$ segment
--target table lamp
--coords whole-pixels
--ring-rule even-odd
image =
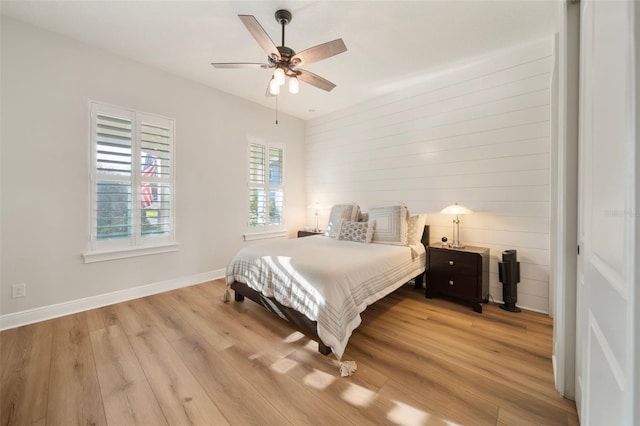
[[[455,214],[456,216],[453,222],[453,235],[452,242],[450,246],[452,248],[464,248],[464,245],[461,244],[459,238],[459,225],[460,221],[459,219],[459,215],[469,214],[473,213],[473,211],[456,203],[454,205],[450,205],[442,209],[439,213],[446,214]]]
[[[315,211],[314,216],[315,214],[315,226],[313,230],[313,232],[320,232],[320,230],[318,226],[318,217],[319,209],[321,209],[322,208],[318,201],[313,204],[314,205],[309,206],[309,208],[313,208]]]

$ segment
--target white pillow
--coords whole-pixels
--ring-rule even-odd
[[[397,245],[407,245],[408,225],[408,208],[404,205],[392,205],[381,207],[372,207],[369,211],[369,222],[375,221],[375,225],[372,242],[377,243]]]
[[[426,214],[421,214],[419,215],[415,215],[410,217],[408,221],[408,235],[407,244],[410,245],[420,244],[422,237],[426,220]]]
[[[356,221],[359,213],[359,206],[353,202],[349,204],[338,204],[333,206],[330,213],[327,228],[326,235],[335,239],[338,235],[340,226],[343,220],[350,221]]]

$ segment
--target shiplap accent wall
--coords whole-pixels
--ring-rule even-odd
[[[426,77],[423,81],[363,104],[307,122],[306,132],[306,177],[308,204],[319,202],[328,208],[320,211],[320,225],[326,223],[330,206],[336,203],[355,201],[366,211],[370,206],[403,201],[413,213],[428,213],[432,241],[439,241],[442,236],[452,237],[452,218],[438,213],[443,207],[456,202],[472,209],[476,213],[461,218],[461,241],[465,244],[491,248],[490,293],[496,301],[502,301],[502,286],[498,278],[498,264],[504,250],[516,248],[521,266],[521,281],[518,287],[518,306],[544,312],[549,312],[550,220],[550,177],[551,81],[553,62],[552,40],[548,39],[475,61],[467,65]],[[312,225],[314,218],[311,214],[307,221]]]

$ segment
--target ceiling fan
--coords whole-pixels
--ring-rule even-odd
[[[309,48],[298,53],[285,45],[285,26],[291,22],[292,14],[286,10],[278,10],[275,14],[276,21],[282,26],[282,46],[275,46],[272,40],[254,16],[250,15],[237,15],[251,34],[268,56],[267,63],[211,63],[216,68],[257,68],[268,69],[275,68],[274,73],[269,83],[266,95],[278,95],[281,87],[285,82],[285,76],[289,78],[289,93],[297,93],[299,89],[299,80],[312,85],[326,91],[330,91],[334,88],[335,84],[311,72],[297,67],[322,60],[346,51],[347,49],[341,38]]]

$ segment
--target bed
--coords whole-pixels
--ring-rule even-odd
[[[340,360],[351,334],[361,322],[360,314],[369,305],[382,298],[413,279],[416,288],[422,288],[426,265],[426,248],[429,242],[429,226],[423,226],[422,235],[417,244],[403,246],[384,244],[363,244],[319,235],[247,246],[238,252],[227,267],[227,284],[235,293],[235,301],[240,302],[246,297],[294,324],[303,332],[318,341],[318,351],[325,355],[333,352]]]

